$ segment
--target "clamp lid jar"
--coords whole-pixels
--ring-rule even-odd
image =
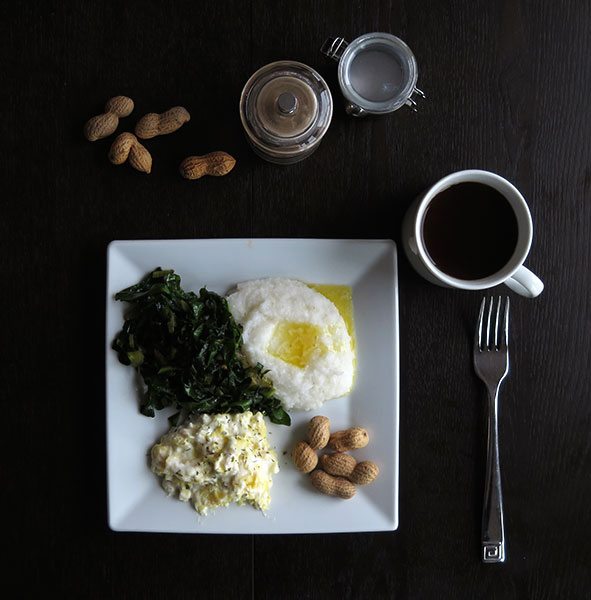
[[[315,70],[299,62],[287,61],[277,61],[269,64],[256,71],[249,79],[243,89],[240,101],[240,117],[250,145],[257,154],[268,161],[281,164],[287,164],[297,162],[309,156],[317,148],[331,121],[333,108],[332,97],[325,81]]]
[[[415,57],[409,47],[400,39],[388,33],[375,32],[362,35],[349,44],[341,37],[327,39],[320,50],[324,55],[338,62],[338,78],[342,93],[347,101],[346,112],[354,116],[377,115],[391,113],[405,105],[409,106],[413,111],[417,110],[416,98],[425,98],[425,94],[417,87],[418,69]]]

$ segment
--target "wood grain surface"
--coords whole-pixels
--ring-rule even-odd
[[[8,577],[17,583],[16,597],[28,598],[38,588],[70,598],[407,598],[582,599],[591,597],[591,302],[591,3],[574,0],[325,1],[145,2],[21,2],[2,8],[2,218],[0,222],[4,278],[3,392],[4,425],[3,480]],[[471,367],[471,338],[481,294],[433,287],[413,272],[400,251],[401,399],[400,524],[398,531],[369,534],[267,536],[122,534],[111,532],[107,526],[104,383],[105,246],[114,239],[255,237],[400,238],[401,218],[414,196],[444,175],[465,168],[489,169],[509,179],[522,191],[532,211],[535,234],[527,265],[544,280],[547,289],[534,301],[511,295],[511,371],[501,391],[500,418],[501,456],[508,558],[504,565],[482,565],[478,557],[484,472],[484,392]],[[301,164],[279,167],[260,160],[246,145],[238,114],[238,98],[245,81],[259,66],[280,59],[298,60],[315,68],[326,78],[335,99],[334,121],[316,153]],[[405,108],[387,117],[361,120],[346,116],[334,64],[318,52],[326,36],[342,35],[349,40],[369,31],[388,31],[406,40],[418,59],[420,88],[428,95],[416,115]],[[150,176],[107,162],[110,138],[90,143],[81,135],[85,120],[101,112],[107,99],[121,93],[135,99],[132,116],[122,119],[118,131],[130,131],[141,115],[183,105],[191,112],[191,121],[173,135],[144,141],[154,160]],[[223,149],[237,158],[237,166],[228,177],[186,181],[176,171],[183,157]]]

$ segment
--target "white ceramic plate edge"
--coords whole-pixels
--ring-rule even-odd
[[[283,242],[289,245],[324,243],[329,244],[334,243],[387,244],[392,254],[392,293],[394,325],[393,337],[394,345],[394,414],[393,447],[394,453],[393,470],[394,504],[392,518],[382,514],[365,527],[361,524],[351,527],[351,523],[343,521],[340,525],[317,526],[312,528],[297,526],[283,526],[280,531],[258,527],[237,531],[224,526],[201,528],[199,522],[203,523],[203,519],[195,520],[195,527],[165,527],[143,523],[133,523],[134,519],[130,519],[127,511],[133,508],[135,502],[129,502],[126,510],[114,502],[110,489],[111,479],[111,471],[116,465],[116,451],[109,443],[109,407],[107,402],[106,412],[107,438],[107,482],[109,526],[113,531],[142,531],[216,534],[223,533],[257,534],[262,533],[329,533],[397,530],[399,521],[399,451],[400,405],[399,310],[397,271],[397,255],[396,246],[392,240],[321,240],[310,238],[255,238],[251,240],[239,238],[224,239],[219,238],[210,240],[130,240],[114,241],[109,244],[107,252],[106,329],[106,348],[110,348],[108,324],[109,303],[113,301],[109,281],[114,253],[124,246],[143,243],[158,245],[191,243],[238,244],[242,243],[265,244],[279,244]],[[109,357],[107,352],[105,365],[108,381]],[[177,501],[166,499],[170,502],[175,502],[170,506],[182,505]],[[334,500],[322,497],[321,501]],[[189,510],[185,504],[184,509]]]

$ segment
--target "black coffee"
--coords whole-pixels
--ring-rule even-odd
[[[494,274],[507,264],[515,249],[518,237],[518,226],[515,214],[507,199],[498,191],[484,184],[472,182],[464,182],[452,186],[437,194],[431,201],[425,213],[423,221],[423,241],[428,254],[437,268],[448,275],[459,279],[470,280],[480,279]]]

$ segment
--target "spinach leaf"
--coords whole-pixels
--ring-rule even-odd
[[[177,423],[180,413],[231,413],[248,411],[261,412],[268,416],[273,423],[290,425],[290,418],[277,397],[262,365],[245,366],[241,357],[242,331],[240,325],[235,322],[225,298],[203,287],[198,294],[183,291],[180,277],[172,270],[164,270],[159,267],[143,278],[140,282],[117,293],[114,299],[129,303],[122,329],[111,344],[121,363],[135,368],[142,377],[147,389],[141,401],[140,413],[153,417],[156,411],[169,406],[175,407],[180,411],[170,418]]]

